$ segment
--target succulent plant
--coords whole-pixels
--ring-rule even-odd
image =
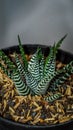
[[[63,37],[56,43],[54,43],[54,45],[50,47],[50,51],[45,60],[44,55],[42,52],[42,50],[39,46],[36,51],[32,56],[30,60],[31,61],[28,61],[25,54],[24,49],[21,43],[21,41],[19,35],[18,36],[19,48],[22,61],[22,63],[20,60],[17,53],[15,53],[15,63],[13,63],[5,53],[1,50],[0,51],[0,61],[3,59],[5,66],[0,62],[0,67],[4,72],[6,74],[12,79],[19,94],[20,95],[24,96],[29,94],[34,95],[44,95],[48,92],[46,91],[51,91],[53,92],[58,89],[59,86],[62,85],[73,72],[73,61],[66,65],[61,69],[60,70],[56,70],[56,55],[58,51],[58,50],[61,45],[63,41],[66,37],[68,35],[66,35]],[[51,102],[61,97],[61,94],[57,93],[56,94],[52,93],[54,94],[50,96],[45,98],[45,100]]]

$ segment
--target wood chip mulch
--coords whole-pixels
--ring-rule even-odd
[[[66,89],[62,89],[64,88],[62,87],[59,88],[59,93],[63,94],[62,95],[62,96],[59,100],[53,101],[55,102],[50,103],[44,100],[44,97],[48,95],[48,96],[52,94],[53,93],[48,92],[46,95],[42,96],[36,96],[38,95],[32,96],[31,95],[25,96],[19,96],[17,91],[11,79],[10,79],[5,75],[1,69],[0,70],[0,116],[16,122],[25,123],[23,124],[40,125],[49,125],[53,124],[62,123],[73,119],[73,74],[64,85],[66,86]],[[58,62],[57,65],[57,69],[61,68],[62,67],[62,63]]]

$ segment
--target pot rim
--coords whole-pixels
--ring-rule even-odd
[[[28,49],[30,47],[40,47],[44,49],[48,48],[52,45],[48,45],[38,44],[22,44],[23,47],[26,47],[27,45]],[[18,49],[18,46],[20,45],[11,45],[13,46],[9,46],[1,48],[0,49],[0,50],[7,51],[8,50],[12,51],[14,49],[12,48]],[[66,50],[62,49],[58,49],[58,51],[62,51],[62,52],[67,54],[71,56],[72,57],[73,57],[73,53],[70,52]],[[26,49],[27,48],[25,48],[25,49]]]
[[[39,128],[37,127],[42,128],[49,128],[63,126],[64,125],[65,127],[65,125],[73,123],[73,119],[65,122],[63,123],[56,124],[48,125],[33,125],[25,124],[17,122],[16,122],[12,120],[7,119],[0,116],[0,121],[5,122],[7,125],[7,123],[12,125],[17,126],[29,128],[29,127],[34,128]]]

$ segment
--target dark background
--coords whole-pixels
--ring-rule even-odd
[[[23,45],[24,43],[37,44],[45,44],[47,45],[52,44],[55,42],[53,41],[58,41],[61,37],[67,33],[68,33],[68,35],[62,46],[62,49],[72,52],[73,50],[73,0],[0,0],[0,48],[6,47],[19,44],[18,43],[17,38],[18,33],[21,37]]]

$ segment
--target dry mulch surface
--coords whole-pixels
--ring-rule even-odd
[[[8,119],[11,120],[22,123],[26,124],[37,125],[49,125],[53,124],[62,123],[73,119],[73,75],[70,77],[64,85],[66,86],[66,89],[65,89],[62,87],[59,88],[59,93],[63,94],[61,95],[63,96],[59,99],[51,103],[44,100],[44,97],[48,96],[52,94],[52,92],[48,92],[45,96],[37,96],[38,95],[32,96],[31,95],[25,96],[19,96],[17,91],[11,79],[10,79],[5,75],[1,69],[0,70],[0,116]],[[57,69],[61,68],[64,65],[60,62],[57,62]],[[57,92],[58,91],[54,92],[57,93]]]

